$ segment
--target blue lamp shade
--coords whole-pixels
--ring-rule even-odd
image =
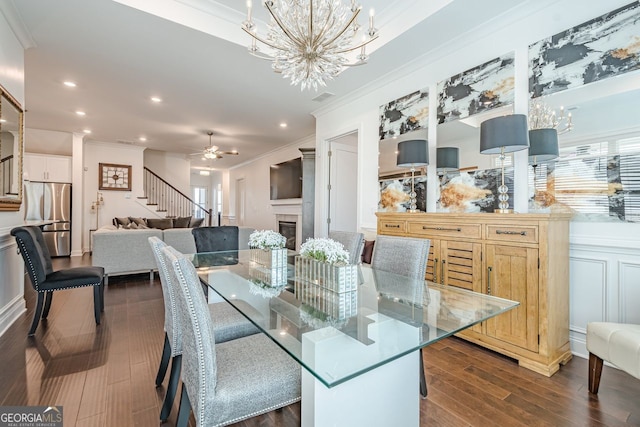
[[[480,154],[500,154],[503,148],[505,153],[519,151],[528,148],[529,143],[527,119],[525,115],[519,114],[514,114],[490,119],[481,123]]]
[[[419,166],[424,166],[429,164],[429,160],[427,140],[406,140],[408,141],[403,141],[398,144],[397,163],[395,164],[399,167],[411,168]]]
[[[558,140],[557,130],[550,128],[544,128],[542,129],[529,130],[529,137],[530,142],[529,153],[529,158],[533,163],[549,161],[558,157],[559,155]]]
[[[437,171],[440,172],[455,170],[459,169],[459,149],[456,147],[442,147],[437,149]]]

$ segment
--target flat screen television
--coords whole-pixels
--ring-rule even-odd
[[[270,199],[274,200],[302,198],[302,158],[297,158],[288,161],[276,164],[270,166]]]

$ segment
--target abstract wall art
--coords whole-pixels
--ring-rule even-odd
[[[378,210],[382,212],[405,212],[409,209],[411,186],[411,176],[407,177],[392,179],[384,179],[379,181],[380,189],[380,197]],[[415,176],[414,189],[416,193],[416,203],[418,211],[426,212],[426,175]]]
[[[412,93],[380,106],[380,117],[379,136],[380,140],[397,136],[419,129],[426,129],[428,125],[429,107],[428,90],[424,89]]]
[[[512,104],[514,99],[515,66],[514,62],[515,56],[514,51],[451,77],[438,83],[438,124],[464,118],[488,110]]]
[[[640,69],[640,3],[636,1],[625,6],[542,40],[529,46],[529,69],[530,75],[529,90],[532,98],[538,97],[583,85],[631,71]]]

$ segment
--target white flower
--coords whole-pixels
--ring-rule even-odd
[[[282,235],[272,230],[262,230],[260,231],[255,231],[250,235],[249,240],[249,245],[251,248],[266,249],[280,249],[285,247],[286,242],[286,238]]]
[[[344,264],[348,263],[349,257],[349,252],[345,250],[342,244],[331,239],[325,238],[311,238],[301,245],[300,252],[302,256],[331,264]]]

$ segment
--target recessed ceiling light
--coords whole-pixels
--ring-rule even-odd
[[[152,102],[157,103],[163,102],[161,98],[156,96],[153,96],[150,98]]]
[[[68,87],[72,87],[72,88],[77,86],[75,82],[69,81],[64,81],[63,84]]]
[[[76,110],[76,114],[80,116],[84,116],[87,114],[83,111],[78,110],[77,112]]]
[[[83,132],[86,134],[91,134],[92,132],[92,131],[88,129],[84,129]]]
[[[287,123],[283,123],[285,122],[281,123],[280,122],[280,126],[281,128],[285,128],[287,127]]]
[[[206,170],[200,170],[199,173],[202,176],[210,176],[210,172]]]
[[[139,137],[139,140],[142,142],[146,142],[147,140],[147,138],[145,137]]]

